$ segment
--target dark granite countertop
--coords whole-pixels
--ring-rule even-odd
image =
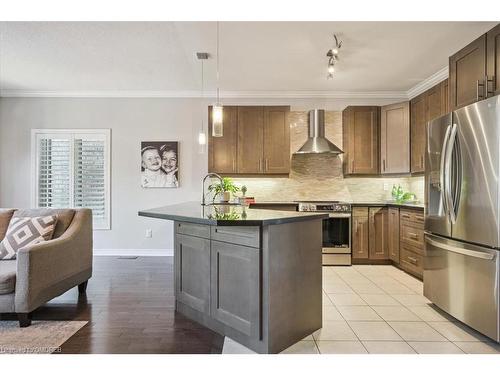
[[[188,202],[179,204],[138,211],[139,216],[203,224],[226,226],[246,226],[269,225],[328,218],[328,214],[322,213],[312,213],[259,209],[255,209],[237,205],[215,205],[203,206],[198,202]]]
[[[420,203],[403,203],[399,204],[394,202],[352,202],[351,205],[354,206],[359,206],[380,207],[385,206],[398,207],[402,207],[419,209],[423,210],[424,209],[424,205]]]
[[[350,204],[355,207],[358,206],[381,207],[385,206],[413,208],[423,210],[424,208],[423,203],[404,203],[400,204],[393,202],[345,202]],[[279,205],[287,206],[291,206],[293,205],[298,207],[298,202],[296,201],[281,202],[265,201],[256,201],[255,203],[251,203],[250,206],[254,205],[263,206],[269,205],[270,206],[281,206]]]

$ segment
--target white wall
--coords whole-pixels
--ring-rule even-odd
[[[193,200],[199,200],[201,179],[207,170],[207,153],[199,155],[196,140],[202,117],[201,111],[209,102],[198,99],[96,98],[0,98],[0,207],[30,207],[30,130],[34,128],[112,128],[112,170],[111,187],[112,229],[108,231],[95,231],[95,249],[159,249],[173,249],[172,226],[170,222],[139,217],[137,210]],[[155,140],[179,141],[180,185],[179,189],[144,189],[140,187],[140,141]],[[241,99],[226,100],[225,104],[290,104],[293,110],[305,110],[315,108],[323,108],[329,110],[341,110],[348,104],[382,105],[398,101],[389,99],[348,99],[271,99],[267,100]],[[145,238],[145,231],[150,227],[153,231],[153,238]]]

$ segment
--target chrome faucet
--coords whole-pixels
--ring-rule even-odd
[[[209,173],[203,178],[202,185],[202,199],[201,203],[203,206],[207,205],[205,201],[206,194],[205,193],[205,182],[207,178],[212,177],[217,178],[220,182],[221,186],[223,186],[223,180],[221,176],[216,173]]]

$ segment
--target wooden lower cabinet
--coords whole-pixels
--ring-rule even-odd
[[[368,211],[368,207],[354,207],[352,217],[352,259],[369,259],[369,245],[368,232],[369,226]]]
[[[422,211],[404,208],[400,208],[400,266],[406,271],[420,278],[423,278],[423,266],[424,244],[424,216]]]
[[[424,240],[424,214],[422,209],[391,206],[363,207],[356,206],[352,210],[352,255],[353,263],[377,264],[390,262],[418,278],[422,278],[423,274]]]
[[[369,218],[370,222],[369,227],[369,258],[383,260],[388,259],[388,240],[387,232],[388,210],[386,207],[369,207]]]
[[[400,262],[400,221],[399,208],[395,207],[390,207],[388,210],[388,249],[389,257],[394,263],[399,264]]]

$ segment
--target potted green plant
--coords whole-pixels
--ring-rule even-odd
[[[220,195],[220,202],[226,203],[230,201],[231,197],[231,193],[237,193],[240,189],[234,183],[231,178],[225,176],[222,180],[222,184],[218,182],[211,184],[208,188],[209,191],[213,193],[213,202],[215,202],[215,198]]]

